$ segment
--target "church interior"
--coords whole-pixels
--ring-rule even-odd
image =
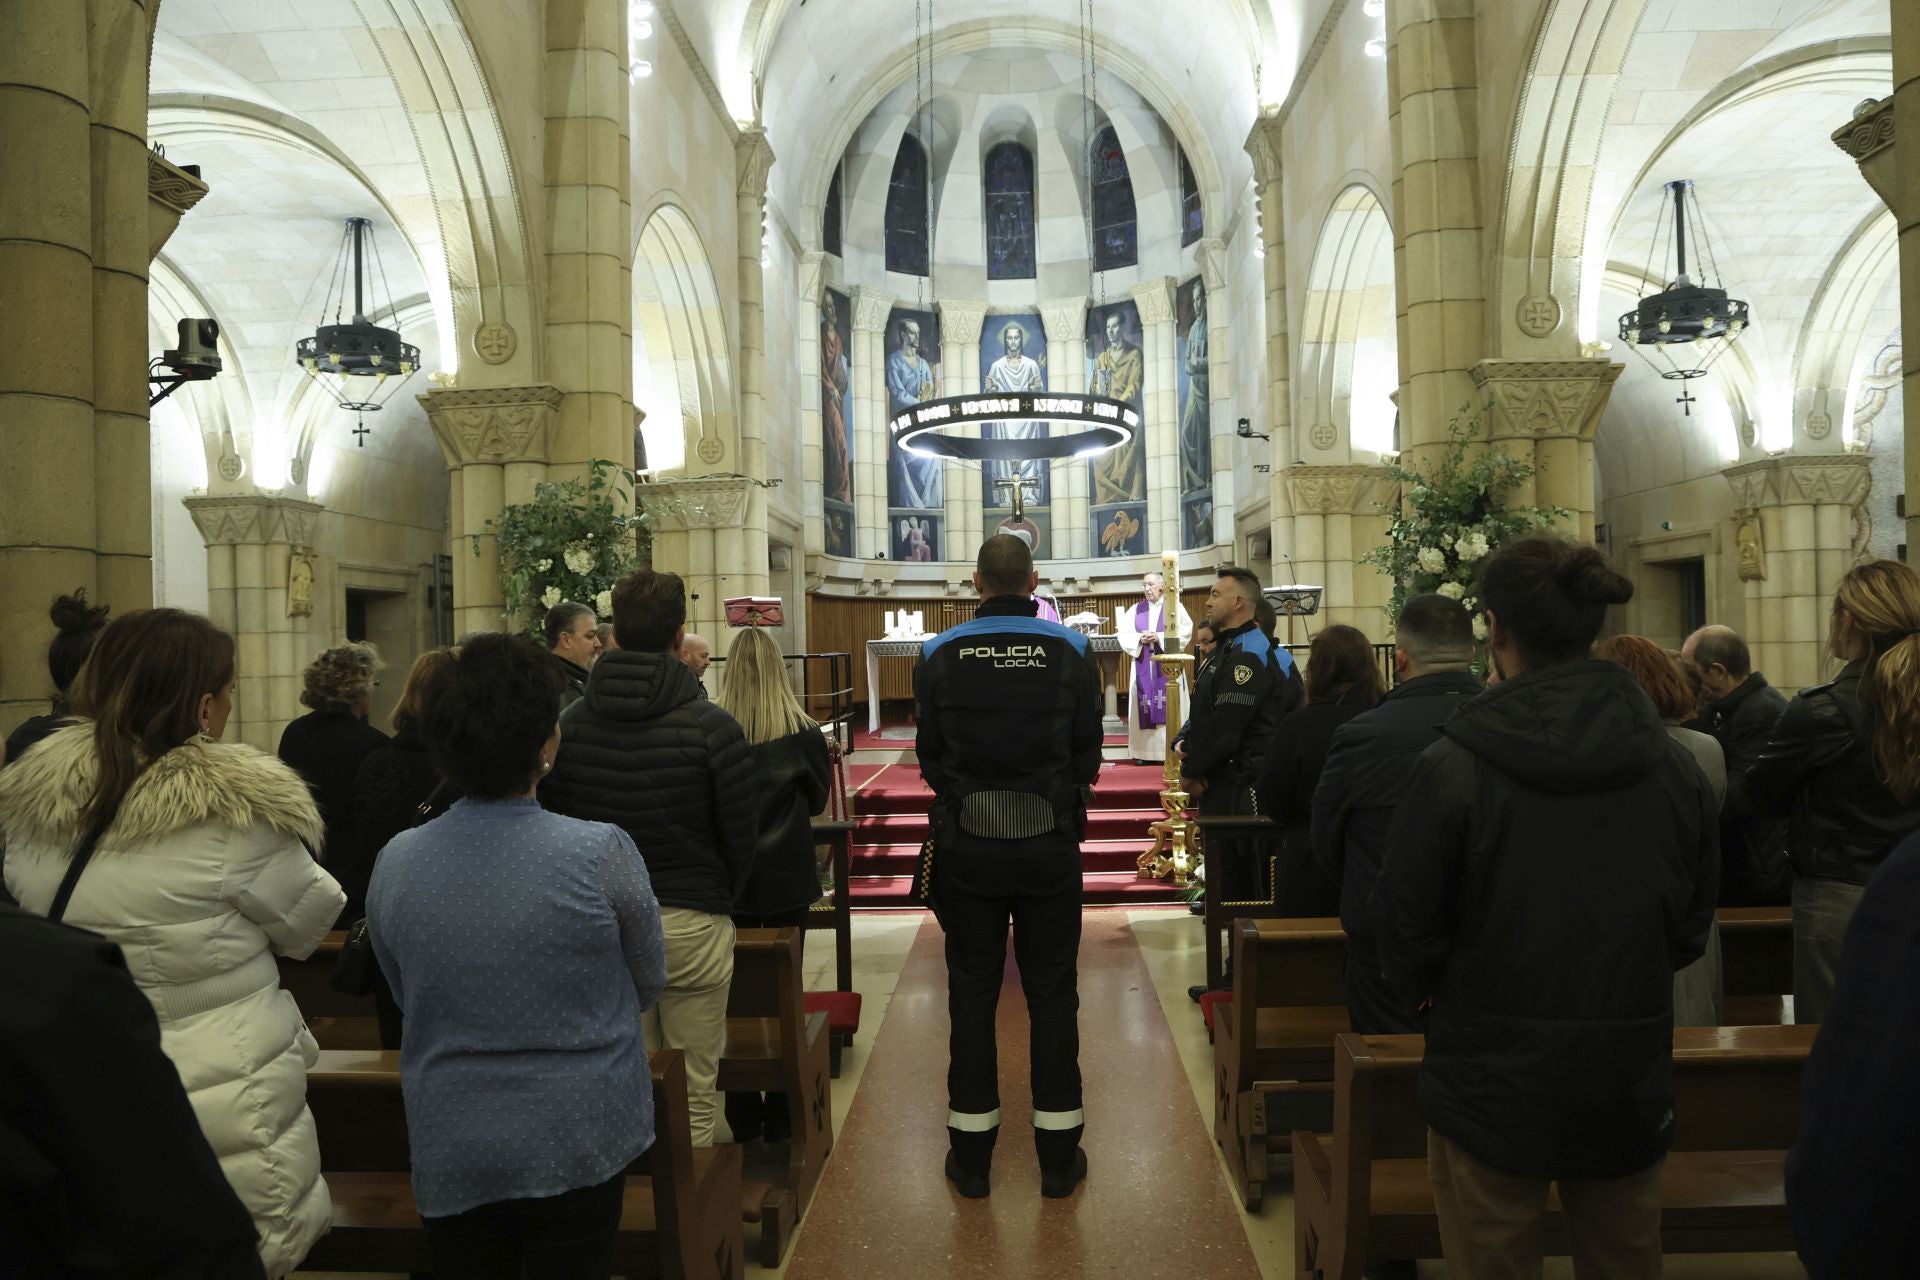
[[[714,1256],[659,1275],[1360,1277],[1366,1244],[1322,1272],[1307,1265],[1303,1162],[1280,1095],[1230,1096],[1222,1027],[1186,990],[1212,976],[1184,865],[1140,869],[1174,774],[1127,736],[1143,579],[1158,573],[1168,607],[1147,630],[1191,631],[1223,566],[1288,589],[1275,638],[1302,657],[1323,627],[1358,627],[1391,669],[1398,527],[1426,482],[1485,456],[1512,478],[1485,502],[1603,551],[1635,587],[1604,624],[1676,652],[1701,627],[1730,626],[1785,694],[1834,678],[1827,618],[1844,575],[1867,560],[1910,562],[1920,470],[1920,360],[1901,340],[1920,303],[1920,2],[1885,0],[973,0],[5,0],[0,11],[0,529],[0,733],[48,710],[48,603],[78,588],[116,614],[163,605],[207,615],[236,640],[231,741],[273,752],[302,707],[302,672],[329,646],[366,641],[385,664],[368,719],[385,726],[415,657],[477,633],[531,629],[564,598],[611,618],[612,571],[644,563],[685,580],[688,629],[712,640],[715,691],[740,611],[760,599],[810,714],[844,731],[843,861],[828,923],[803,933],[802,984],[863,997],[817,1121],[827,1146],[797,1201],[750,1203]],[[915,767],[912,669],[923,639],[976,616],[975,553],[1001,532],[1028,544],[1044,598],[1101,656],[1107,759],[1086,834],[1080,1018],[1091,1173],[1077,1200],[956,1199],[940,1177],[946,1019],[940,931],[913,898],[929,796]],[[1670,1277],[1803,1277],[1783,1215],[1750,1225],[1702,1228],[1669,1244]],[[1008,1114],[1023,1113],[1026,1019],[1012,962],[998,1015]],[[923,403],[983,419],[900,446]],[[1430,1251],[1394,1275],[1473,1280]],[[1007,1170],[1033,1164],[1022,1135],[1001,1142]],[[1328,1064],[1299,1088],[1331,1099]]]

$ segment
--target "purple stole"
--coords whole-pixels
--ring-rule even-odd
[[[1145,729],[1161,728],[1166,724],[1166,701],[1167,677],[1156,661],[1144,655],[1134,663],[1134,702],[1138,727]],[[1155,634],[1148,631],[1153,605],[1144,598],[1135,606],[1134,625],[1138,634]]]
[[[1035,595],[1033,599],[1038,607],[1036,615],[1039,619],[1060,623],[1061,617],[1058,607],[1049,597]]]

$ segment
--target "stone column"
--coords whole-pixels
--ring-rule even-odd
[[[819,307],[826,255],[822,250],[804,252],[799,263],[797,318],[800,383],[798,416],[804,472],[801,500],[804,554],[821,555],[825,549],[822,396],[819,337],[820,333]]]
[[[1475,384],[1468,371],[1485,352],[1486,338],[1475,7],[1452,0],[1393,0],[1388,13],[1387,83],[1394,180],[1392,193],[1401,395],[1403,462],[1419,464],[1446,442],[1449,420],[1476,397]]]
[[[1281,469],[1287,507],[1286,527],[1288,554],[1283,558],[1276,543],[1274,576],[1289,582],[1324,585],[1322,604],[1314,628],[1340,622],[1358,627],[1374,640],[1381,639],[1386,629],[1382,610],[1390,598],[1391,585],[1384,575],[1357,563],[1358,557],[1385,541],[1388,518],[1376,504],[1391,495],[1391,480],[1386,468],[1355,464],[1297,465]]]
[[[702,633],[718,644],[724,624],[724,598],[750,593],[740,560],[741,530],[753,491],[760,486],[744,478],[700,477],[655,484],[654,492],[679,504],[654,526],[654,567],[682,575],[689,593],[687,630]]]
[[[942,396],[967,395],[978,391],[978,344],[987,309],[985,301],[942,301],[938,304],[941,342]],[[945,541],[943,559],[968,565],[976,560],[980,544],[984,541],[982,488],[979,467],[955,463],[944,464]]]
[[[1237,527],[1237,496],[1233,473],[1234,391],[1232,384],[1231,337],[1227,299],[1226,245],[1217,238],[1204,238],[1196,244],[1196,255],[1206,292],[1209,381],[1209,430],[1211,445],[1214,545],[1234,546]]]
[[[1277,113],[1258,117],[1244,147],[1253,160],[1257,224],[1263,276],[1266,383],[1264,431],[1270,438],[1266,451],[1255,454],[1255,462],[1278,457],[1284,464],[1301,456],[1293,447],[1290,372],[1291,353],[1287,301],[1282,125]],[[1280,467],[1273,467],[1268,474],[1270,536],[1276,575],[1291,550],[1286,488]],[[1216,510],[1218,514],[1222,467],[1229,478],[1226,489],[1231,492],[1234,452],[1233,441],[1218,434],[1222,425],[1216,421]],[[1216,513],[1216,539],[1221,527]]]
[[[504,624],[505,593],[502,587],[497,539],[486,530],[487,522],[498,517],[508,501],[525,501],[531,497],[531,482],[548,456],[551,430],[567,396],[550,383],[523,387],[441,389],[419,396],[452,475],[450,537],[454,569],[455,634],[500,629]]]
[[[885,327],[894,302],[893,296],[860,285],[852,291],[854,413],[855,553],[861,560],[888,553],[888,459],[891,446],[887,426],[889,402],[885,382]]]
[[[1740,571],[1746,587],[1747,604],[1744,633],[1754,651],[1755,666],[1783,689],[1816,684],[1834,669],[1827,652],[1828,621],[1837,584],[1858,557],[1856,527],[1870,484],[1870,458],[1866,454],[1789,455],[1736,465],[1723,471],[1735,494],[1734,546],[1741,546],[1740,526],[1758,521],[1757,556],[1741,555]]]
[[[547,213],[545,375],[562,393],[546,452],[525,462],[557,464],[556,474],[581,474],[589,458],[629,459],[632,439],[632,306],[629,184],[627,6],[602,0],[547,0],[545,7],[544,175]],[[476,497],[469,477],[468,503]]]
[[[1602,358],[1558,360],[1482,360],[1470,370],[1478,399],[1491,399],[1494,406],[1489,430],[1492,446],[1534,464],[1536,474],[1508,496],[1511,506],[1538,504],[1562,507],[1573,514],[1558,526],[1566,533],[1590,542],[1593,536],[1595,511],[1593,439],[1613,385],[1625,367]]]
[[[742,394],[741,453],[739,471],[759,482],[768,478],[765,426],[765,367],[764,270],[760,261],[767,186],[774,155],[762,129],[755,125],[742,130],[735,142],[740,362]],[[729,590],[727,594],[767,594],[769,578],[767,488],[757,483],[748,491],[743,523],[739,528],[740,552],[732,572],[739,576],[739,591]]]
[[[1909,137],[1920,136],[1920,6],[1896,3],[1892,7],[1894,94],[1876,103],[1862,105],[1853,119],[1832,134],[1834,142],[1858,163],[1865,178],[1895,216],[1899,240],[1902,328],[1905,334],[1920,333],[1920,153],[1911,142],[1904,154],[1896,147],[1896,126]],[[1916,541],[1920,536],[1920,408],[1905,414],[1905,447],[1906,541],[1909,562],[1914,562]],[[1903,383],[1906,405],[1920,405],[1920,343],[1919,339],[1903,343]]]
[[[1148,504],[1148,548],[1153,553],[1178,548],[1180,540],[1180,501],[1178,457],[1177,346],[1174,331],[1174,282],[1171,277],[1158,277],[1142,283],[1130,291],[1138,306],[1144,330],[1146,453]]]
[[[1052,463],[1054,486],[1052,549],[1055,559],[1081,559],[1095,556],[1090,520],[1091,462],[1068,458]],[[1085,329],[1089,299],[1082,295],[1042,302],[1040,306],[1050,354],[1049,390],[1081,394],[1087,390],[1086,344]]]
[[[292,553],[311,548],[315,525],[323,508],[317,503],[259,493],[212,497],[193,496],[183,499],[206,543],[209,561],[209,615],[234,634],[236,642],[236,686],[233,717],[224,737],[274,752],[282,729],[304,711],[298,702],[304,666],[332,637],[309,633],[310,616],[289,616],[288,573]]]

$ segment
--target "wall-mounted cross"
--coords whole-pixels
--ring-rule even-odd
[[[997,497],[1005,491],[1010,492],[1010,501],[1012,512],[1012,519],[1016,521],[1023,518],[1023,498],[1031,490],[1033,496],[1038,497],[1039,481],[1038,477],[1029,475],[1021,475],[993,481],[993,486]]]

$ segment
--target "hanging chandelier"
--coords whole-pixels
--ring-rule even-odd
[[[339,251],[328,277],[320,320],[313,335],[296,341],[296,358],[301,368],[342,409],[358,415],[354,433],[361,448],[369,430],[364,424],[364,413],[379,411],[398,387],[419,367],[419,349],[404,341],[399,331],[371,323],[366,317],[370,278],[366,259],[371,255],[385,301],[385,313],[392,314],[392,298],[373,238],[369,218],[348,217]],[[350,265],[352,280],[352,319],[344,323],[340,319],[347,300],[346,276]]]
[[[1631,343],[1663,378],[1684,381],[1703,377],[1749,324],[1749,304],[1729,296],[1719,272],[1691,179],[1666,183],[1662,202],[1663,214],[1650,251],[1645,278],[1652,279],[1656,260],[1664,269],[1669,257],[1664,247],[1670,227],[1673,270],[1667,289],[1642,297],[1635,309],[1619,317],[1620,340]],[[1688,210],[1692,212],[1695,259],[1691,265],[1702,269],[1699,283],[1690,275]],[[1682,402],[1690,417],[1691,395],[1683,395]],[[1645,348],[1650,348],[1661,357],[1657,363]],[[1670,202],[1671,218],[1664,213]]]

